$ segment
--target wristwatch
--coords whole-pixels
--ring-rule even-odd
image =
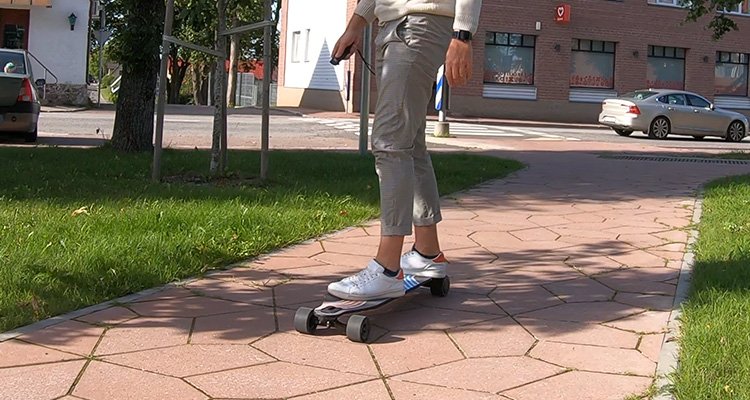
[[[467,42],[472,40],[472,34],[470,31],[462,30],[457,30],[459,31],[454,31],[452,37],[462,41]]]

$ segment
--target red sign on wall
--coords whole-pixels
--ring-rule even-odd
[[[562,23],[569,23],[571,14],[571,6],[568,4],[558,5],[555,9],[555,22]]]

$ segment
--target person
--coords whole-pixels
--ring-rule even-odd
[[[16,67],[14,63],[12,62],[8,62],[4,67],[4,73],[8,74],[15,73],[16,69]]]
[[[364,300],[399,297],[404,295],[403,274],[439,278],[446,276],[447,260],[440,248],[437,225],[442,220],[436,178],[426,146],[425,130],[427,109],[436,75],[441,64],[445,63],[445,75],[449,85],[454,87],[466,84],[472,72],[472,37],[478,28],[481,0],[361,0],[342,35],[332,50],[336,59],[348,58],[361,40],[364,28],[378,17],[380,29],[375,40],[376,54],[376,79],[378,95],[371,140],[380,187],[381,230],[377,255],[360,272],[328,285],[328,293],[347,300]],[[415,245],[402,255],[404,237],[415,234]]]

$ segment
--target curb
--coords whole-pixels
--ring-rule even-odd
[[[699,234],[696,228],[702,216],[703,192],[701,189],[694,203],[694,210],[691,222],[692,227],[689,231],[687,250],[683,258],[674,300],[668,323],[668,331],[665,335],[657,364],[655,385],[658,393],[652,400],[677,400],[671,392],[672,383],[669,377],[676,371],[679,363],[679,344],[678,340],[680,328],[680,322],[682,313],[681,306],[688,296],[695,262],[695,255],[693,251]]]

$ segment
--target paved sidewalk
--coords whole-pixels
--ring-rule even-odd
[[[492,153],[525,161],[530,167],[506,179],[488,183],[446,200],[441,241],[451,261],[452,290],[447,298],[435,298],[426,293],[416,293],[372,314],[375,341],[368,345],[349,342],[342,331],[322,331],[315,337],[296,333],[292,326],[293,314],[300,305],[316,305],[329,282],[360,269],[376,250],[378,223],[340,232],[193,282],[71,320],[0,343],[0,399],[330,399],[434,399],[593,400],[618,399],[644,392],[651,384],[674,297],[697,188],[707,180],[724,175],[750,172],[749,167],[717,164],[613,160],[590,154],[593,144],[564,144],[536,144],[516,151]]]

